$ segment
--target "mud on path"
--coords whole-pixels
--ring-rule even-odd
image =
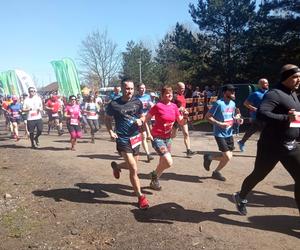
[[[173,141],[174,166],[163,174],[161,179],[162,191],[158,192],[149,189],[149,174],[158,161],[158,156],[150,163],[145,163],[146,155],[140,155],[139,168],[142,187],[150,202],[151,207],[146,211],[140,211],[135,204],[137,200],[130,185],[128,172],[122,171],[120,180],[113,179],[110,163],[112,160],[121,161],[115,150],[115,144],[109,141],[108,134],[103,130],[98,133],[96,143],[89,143],[88,134],[80,140],[74,152],[66,149],[69,145],[69,135],[58,136],[53,132],[49,135],[43,135],[40,140],[40,149],[31,151],[29,140],[23,139],[16,143],[8,138],[2,126],[0,135],[0,249],[294,249],[299,249],[300,223],[298,212],[293,197],[292,179],[279,164],[269,176],[256,187],[256,191],[249,195],[248,217],[238,215],[231,200],[231,194],[239,189],[243,180],[252,170],[255,157],[256,139],[250,140],[244,153],[234,152],[235,157],[223,172],[228,181],[222,182],[211,179],[211,173],[205,171],[202,166],[203,152],[217,150],[213,136],[198,132],[191,132],[192,146],[199,153],[190,159],[186,158],[181,134]],[[12,197],[4,198],[4,194],[8,194]]]

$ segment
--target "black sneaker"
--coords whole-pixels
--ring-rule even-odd
[[[240,197],[238,191],[237,193],[233,193],[232,198],[233,196],[233,201],[235,202],[237,210],[239,213],[239,214],[243,215],[247,215],[247,211],[246,207],[247,201],[246,199],[242,200]]]
[[[204,154],[203,159],[203,165],[205,169],[205,170],[209,171],[210,169],[210,167],[212,160],[209,159],[209,154]]]
[[[31,146],[32,149],[37,149],[37,148],[33,143]]]
[[[190,157],[195,154],[195,152],[190,150],[191,149],[187,149],[186,153],[187,157]]]
[[[226,178],[223,176],[222,175],[219,171],[213,171],[212,176],[212,178],[218,180],[222,181],[226,181]]]
[[[121,170],[118,166],[118,164],[114,161],[112,161],[111,164],[111,166],[113,170],[113,174],[116,179],[119,179],[120,178],[120,174]]]
[[[148,156],[147,154],[147,162],[150,163],[150,161],[154,159],[154,157],[153,156],[149,154]]]

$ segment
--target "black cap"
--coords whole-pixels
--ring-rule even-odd
[[[222,86],[222,91],[224,92],[228,90],[236,90],[236,87],[234,85],[230,84],[225,84],[227,85]]]

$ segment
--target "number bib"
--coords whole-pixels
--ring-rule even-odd
[[[54,118],[59,116],[58,113],[54,113],[53,112],[52,117],[54,117]]]
[[[78,125],[78,119],[74,118],[71,118],[70,120],[70,124],[73,125]]]
[[[133,149],[140,145],[142,141],[142,137],[140,133],[139,134],[130,138],[130,141],[132,149]]]

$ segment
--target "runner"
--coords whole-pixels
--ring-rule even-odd
[[[71,148],[69,148],[73,151],[75,151],[75,147],[77,139],[82,137],[80,123],[81,111],[79,106],[76,102],[77,100],[75,95],[71,95],[69,98],[69,103],[66,107],[65,112],[65,116],[67,120],[67,127],[70,134],[71,140],[70,138],[71,144]]]
[[[19,131],[18,124],[20,123],[22,108],[22,106],[19,101],[18,103],[18,98],[15,96],[13,96],[12,99],[13,102],[8,106],[8,111],[10,118],[10,122],[12,123],[13,131],[13,138],[17,141],[19,141],[20,140],[19,135]]]
[[[250,94],[246,100],[245,99],[244,105],[249,111],[251,118],[250,122],[250,126],[246,131],[242,139],[238,141],[237,142],[242,153],[245,149],[245,144],[246,142],[253,134],[262,129],[263,125],[263,123],[256,119],[256,113],[262,101],[264,96],[267,92],[269,88],[269,84],[267,79],[260,79],[258,82],[259,89],[256,91]]]
[[[218,166],[212,174],[212,178],[218,180],[222,181],[226,181],[226,179],[220,172],[232,158],[232,152],[234,148],[233,131],[233,125],[235,121],[241,123],[242,123],[242,119],[240,118],[240,114],[236,114],[235,97],[235,87],[230,84],[222,86],[223,97],[215,102],[210,110],[206,113],[205,119],[209,121],[213,126],[213,128],[215,139],[222,154],[215,155],[209,154],[204,154],[204,166],[205,170],[209,171],[212,160],[220,161],[219,162]]]
[[[261,133],[257,146],[257,153],[254,168],[252,172],[243,182],[240,192],[234,193],[233,196],[238,212],[242,215],[246,215],[247,211],[246,206],[247,202],[246,197],[251,190],[271,172],[279,161],[295,181],[294,195],[300,214],[300,149],[296,141],[299,136],[300,113],[300,104],[295,91],[299,89],[300,81],[300,69],[295,65],[289,64],[282,67],[280,83],[266,94],[263,101],[260,106],[256,117],[266,123]]]
[[[13,136],[13,132],[12,123],[10,121],[10,117],[8,111],[8,107],[12,102],[11,95],[7,95],[5,99],[2,103],[1,108],[3,110],[5,118],[6,129],[10,131],[11,133],[12,138]]]
[[[188,128],[188,124],[186,119],[183,124],[178,126],[178,125],[176,122],[173,127],[172,132],[171,138],[175,138],[177,134],[177,132],[180,126],[184,136],[184,143],[186,147],[186,153],[187,157],[190,157],[195,154],[190,148],[190,138]],[[188,113],[186,110],[186,102],[184,94],[185,90],[185,84],[181,82],[178,82],[177,85],[177,92],[175,96],[174,97],[174,101],[177,106],[178,106],[179,110],[182,115],[188,115]]]
[[[143,115],[146,116],[151,107],[154,105],[149,94],[146,94],[146,88],[145,84],[141,83],[137,85],[138,95],[137,93],[137,98],[142,102],[143,106]],[[141,127],[142,141],[142,145],[147,155],[147,160],[148,164],[152,159],[153,161],[154,157],[150,155],[147,139],[150,135],[147,134],[147,130],[146,128],[147,124],[146,123]]]
[[[88,124],[90,128],[91,136],[91,143],[95,143],[95,133],[99,130],[98,127],[99,127],[98,120],[98,106],[95,102],[95,97],[92,95],[91,95],[87,98],[87,102],[85,104],[84,109],[84,113],[86,116]]]
[[[138,172],[137,165],[139,150],[139,146],[141,142],[141,136],[139,132],[139,128],[144,122],[145,117],[142,114],[142,104],[140,100],[133,96],[134,92],[134,84],[132,80],[124,79],[121,84],[122,88],[123,96],[111,101],[108,105],[106,111],[106,126],[111,137],[116,139],[117,149],[125,161],[119,164],[114,161],[111,164],[115,178],[119,179],[120,175],[121,169],[128,169],[130,174],[130,181],[138,198],[138,204],[140,209],[147,209],[149,205],[147,198],[141,193],[140,181],[137,174]],[[112,119],[115,118],[116,132],[113,131],[112,126]]]
[[[166,85],[162,88],[161,93],[161,100],[155,105],[151,108],[146,117],[145,123],[151,120],[152,117],[155,116],[155,122],[152,128],[151,133],[148,131],[153,147],[160,157],[159,162],[155,170],[151,172],[151,177],[150,188],[157,190],[162,190],[159,182],[159,178],[162,174],[164,170],[171,167],[173,163],[173,160],[171,154],[171,133],[174,122],[177,121],[179,125],[183,125],[185,121],[176,104],[172,103],[173,95],[173,91],[171,87]]]
[[[48,134],[50,133],[50,129],[54,123],[58,133],[58,135],[62,135],[63,133],[61,128],[60,127],[60,122],[59,111],[61,108],[61,104],[58,100],[58,96],[54,95],[52,95],[50,99],[46,102],[45,109],[47,110],[48,114]]]
[[[31,144],[31,148],[36,149],[39,144],[39,137],[42,133],[43,129],[43,123],[42,118],[43,104],[41,98],[36,94],[36,90],[33,86],[28,88],[29,96],[24,101],[23,112],[27,112],[28,113],[27,120],[27,127],[29,132]],[[34,135],[34,132],[36,128],[37,130],[36,135]]]

